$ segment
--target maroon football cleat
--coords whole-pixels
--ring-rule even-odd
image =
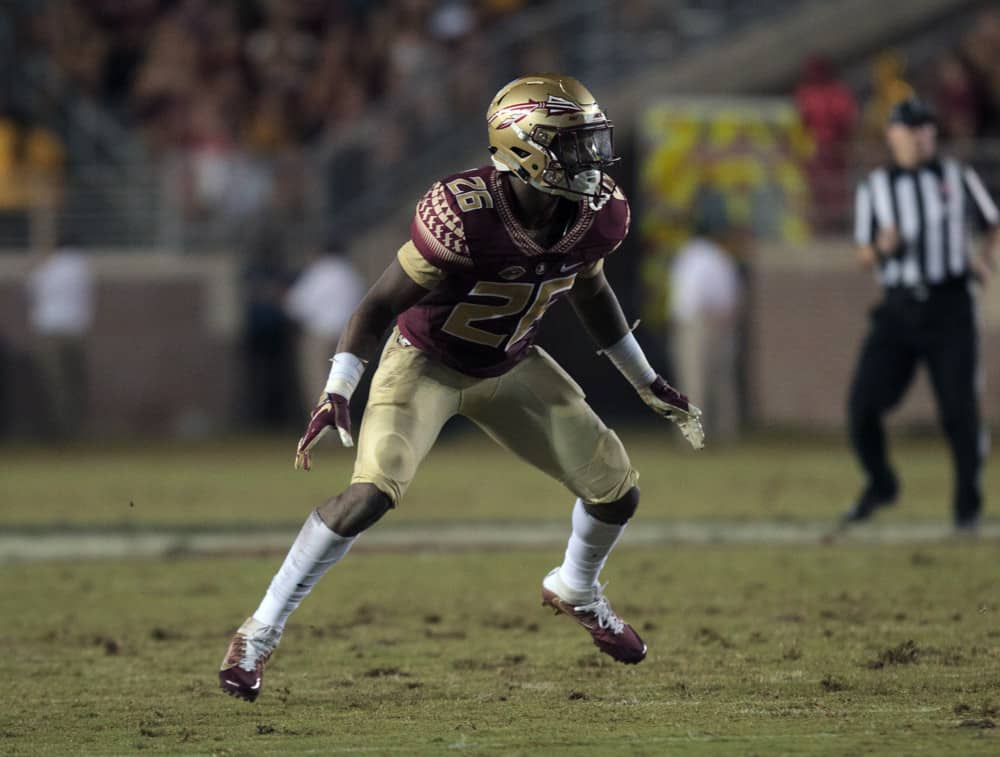
[[[592,600],[579,604],[561,598],[559,594],[570,596],[558,575],[558,569],[554,569],[544,579],[542,589],[542,605],[552,607],[557,614],[565,614],[571,617],[590,633],[596,646],[617,661],[627,664],[637,664],[645,658],[647,649],[646,645],[632,627],[613,612],[601,586],[596,586]]]
[[[252,702],[259,696],[262,683],[263,669],[281,637],[281,629],[264,624],[251,617],[244,622],[233,636],[218,674],[221,688],[230,695]]]

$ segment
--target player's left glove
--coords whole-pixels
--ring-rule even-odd
[[[694,449],[702,449],[704,445],[704,432],[701,420],[701,410],[692,404],[685,395],[677,391],[652,369],[637,341],[631,333],[627,333],[620,340],[602,351],[634,387],[643,401],[658,414],[674,422]]]
[[[331,361],[332,365],[324,393],[313,410],[306,430],[297,445],[295,460],[295,469],[311,470],[311,450],[331,428],[336,428],[342,444],[346,447],[353,447],[353,441],[350,417],[350,399],[365,370],[365,363],[353,354],[344,352],[336,354]]]
[[[676,424],[687,441],[697,450],[704,448],[704,432],[701,420],[702,411],[690,402],[686,396],[667,383],[661,376],[657,375],[656,379],[648,386],[638,390],[640,398],[655,412]]]

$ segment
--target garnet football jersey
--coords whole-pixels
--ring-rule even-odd
[[[496,168],[486,166],[450,176],[434,184],[418,203],[411,227],[411,241],[401,249],[397,258],[410,277],[431,291],[419,302],[398,317],[399,331],[413,344],[455,370],[477,377],[498,376],[513,367],[526,353],[535,338],[540,319],[553,303],[567,295],[578,275],[595,275],[601,271],[603,258],[619,247],[629,229],[630,213],[626,198],[609,177],[603,181],[612,198],[597,212],[583,199],[564,235],[548,248],[540,247],[521,226],[513,213],[509,191]]]

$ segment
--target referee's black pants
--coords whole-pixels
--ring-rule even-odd
[[[955,465],[954,512],[957,523],[975,518],[982,506],[979,476],[982,459],[982,443],[977,390],[977,337],[973,299],[965,282],[930,288],[921,299],[907,291],[888,290],[884,299],[871,313],[871,328],[861,352],[849,396],[849,424],[851,441],[873,491],[884,494],[896,491],[896,479],[888,461],[882,419],[884,414],[897,404],[910,384],[920,361],[926,362],[938,406],[939,415],[950,445]]]

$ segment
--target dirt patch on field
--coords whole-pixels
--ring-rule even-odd
[[[797,612],[792,612],[779,615],[774,618],[774,621],[790,623],[803,623],[807,620],[804,614]]]
[[[846,690],[848,687],[844,681],[830,674],[826,674],[820,681],[820,685],[823,690],[827,692],[837,692]]]
[[[695,631],[695,640],[702,644],[717,644],[723,648],[728,649],[732,648],[733,644],[729,640],[716,630],[710,627],[704,626]]]
[[[926,552],[917,550],[910,555],[910,564],[919,567],[927,567],[935,565],[937,562],[936,558]]]
[[[921,651],[913,640],[907,640],[894,647],[887,648],[880,653],[875,659],[868,661],[867,667],[871,669],[880,669],[890,665],[900,665],[913,664],[917,663],[921,654]]]
[[[527,622],[523,617],[517,616],[501,617],[483,621],[483,626],[488,628],[500,630],[522,630],[528,632],[538,632],[539,626],[537,622]]]
[[[365,677],[373,678],[394,677],[410,677],[412,674],[395,667],[379,667],[368,670],[361,674]]]
[[[93,639],[93,644],[103,648],[106,655],[113,656],[120,654],[122,647],[121,643],[114,638],[102,636],[98,636]]]
[[[996,724],[995,721],[989,718],[984,718],[980,719],[967,719],[960,722],[958,727],[963,728],[990,729],[996,728]]]

